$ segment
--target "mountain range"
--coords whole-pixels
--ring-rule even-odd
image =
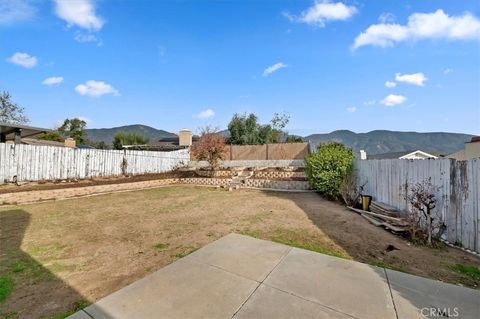
[[[421,150],[436,155],[447,155],[464,148],[464,143],[470,141],[473,135],[454,133],[438,132],[426,133],[377,130],[365,133],[357,133],[347,130],[338,130],[330,133],[322,134],[314,134],[304,137],[304,139],[316,145],[329,142],[339,142],[357,151],[364,149],[368,154],[379,154],[393,152]]]
[[[427,152],[436,154],[447,155],[464,148],[464,143],[470,141],[473,135],[456,133],[436,132],[429,133],[407,132],[380,130],[376,130],[365,133],[357,133],[347,130],[338,130],[330,133],[309,135],[304,137],[306,141],[316,145],[329,142],[339,142],[356,151],[363,149],[369,154],[376,154],[414,150],[421,150]],[[121,131],[129,133],[133,132],[144,135],[149,138],[151,142],[164,138],[177,136],[176,134],[163,130],[156,129],[149,126],[138,124],[111,128],[87,129],[86,132],[89,140],[93,142],[105,141],[108,144],[112,144],[115,134]]]

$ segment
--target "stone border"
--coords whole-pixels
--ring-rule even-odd
[[[455,245],[447,240],[443,239],[441,239],[439,240],[448,246],[452,248],[460,250],[470,254],[479,258],[480,258],[480,252],[478,252],[462,247]]]
[[[306,166],[304,160],[222,160],[219,165],[224,168],[237,167],[255,167],[276,168],[291,167],[302,168]],[[188,167],[197,168],[210,167],[209,163],[206,161],[188,161]]]
[[[5,205],[14,205],[66,199],[126,191],[132,191],[172,185],[192,185],[229,188],[233,179],[225,178],[174,178],[172,179],[165,179],[126,183],[64,188],[48,190],[40,190],[8,193],[0,194],[0,206]],[[310,186],[307,181],[287,181],[269,180],[247,179],[245,184],[239,185],[239,188],[250,188],[262,190],[297,191],[310,191]]]

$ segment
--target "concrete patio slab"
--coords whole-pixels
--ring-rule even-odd
[[[424,278],[392,270],[386,269],[387,276],[391,287],[394,302],[399,319],[431,318],[440,317],[471,318],[480,318],[480,291],[475,290]]]
[[[285,255],[290,251],[291,247],[272,242],[261,240],[246,236],[237,234],[230,234],[212,243],[190,255],[186,258],[191,258],[207,264],[215,266],[239,275],[259,282],[263,281],[266,277]]]
[[[93,318],[84,311],[82,309],[74,314],[68,317],[70,319],[91,319]]]
[[[281,263],[269,276],[265,281],[265,284],[315,302],[349,315],[361,318],[377,318],[381,319],[396,318],[395,311],[385,274],[383,269],[351,261],[294,248],[290,252]]]
[[[346,315],[290,294],[270,287],[262,284],[234,317],[236,319],[266,318],[285,319],[293,318],[312,319],[338,319],[353,318]]]
[[[361,319],[380,318],[385,319],[424,318],[421,314],[436,318],[440,317],[425,312],[424,308],[449,311],[450,317],[467,318],[477,318],[480,311],[480,292],[473,290],[368,265],[239,235],[231,234],[110,295],[68,318],[74,319],[129,318],[223,318],[227,319],[266,318],[354,318]]]
[[[249,296],[257,287],[259,283],[205,264],[184,260],[178,261],[132,284],[88,307],[83,310],[94,318],[114,318],[118,319],[127,318],[231,318]]]

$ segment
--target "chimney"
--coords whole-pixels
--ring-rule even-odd
[[[181,129],[179,133],[179,146],[191,146],[192,144],[192,135],[193,135],[191,131],[187,129]]]
[[[367,154],[365,150],[360,150],[360,159],[362,160],[366,160],[367,158]]]
[[[64,143],[65,147],[74,148],[76,147],[76,141],[72,138],[69,138],[65,139]]]

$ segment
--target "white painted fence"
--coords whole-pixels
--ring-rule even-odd
[[[409,204],[403,195],[409,190],[404,185],[413,185],[430,178],[433,185],[440,188],[436,196],[438,201],[436,207],[447,225],[447,230],[445,234],[447,240],[453,243],[461,243],[464,247],[480,253],[480,215],[479,211],[480,199],[480,160],[458,161],[448,159],[428,160],[358,160],[355,164],[360,184],[366,183],[363,194],[372,195],[374,200],[389,204],[400,210],[410,210]]]
[[[122,163],[126,160],[125,173],[132,174],[160,173],[172,170],[176,167],[186,165],[190,158],[189,149],[167,152],[123,150],[74,149],[65,147],[39,146],[0,143],[0,183],[11,182],[16,178],[17,181],[31,181],[77,179],[98,177],[117,176],[122,175]]]

